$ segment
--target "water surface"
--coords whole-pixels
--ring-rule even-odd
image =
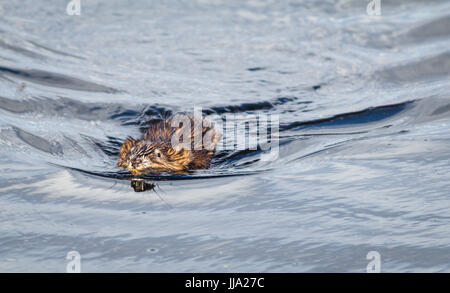
[[[66,15],[66,2],[25,0],[0,3],[0,272],[66,272],[68,251],[79,251],[84,272],[366,272],[368,251],[380,252],[382,272],[450,272],[450,59],[449,1],[382,1],[381,16],[366,15],[367,1],[129,1],[82,1],[81,16]],[[193,106],[202,107],[204,115],[215,121],[229,114],[245,120],[252,115],[279,115],[280,147],[278,159],[264,162],[261,151],[219,151],[212,168],[181,176],[166,175],[147,178],[158,186],[152,191],[136,193],[130,185],[130,174],[115,167],[120,144],[127,136],[140,137],[148,121],[167,114],[193,111]]]

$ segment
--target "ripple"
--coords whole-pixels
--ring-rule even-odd
[[[73,77],[57,73],[34,69],[26,70],[27,69],[12,68],[0,66],[0,74],[2,73],[11,76],[27,81],[42,85],[53,87],[73,90],[93,92],[114,93],[118,93],[119,91],[113,88],[104,86],[98,84]]]

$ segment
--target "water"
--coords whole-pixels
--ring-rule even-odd
[[[450,18],[448,1],[381,1],[381,17],[366,15],[367,1],[151,1],[82,1],[81,16],[66,15],[66,1],[27,1],[0,2],[0,272],[66,272],[66,253],[75,250],[81,254],[82,272],[366,272],[368,251],[380,252],[382,272],[450,272],[450,79]],[[128,136],[139,137],[147,121],[164,113],[192,111],[195,104],[209,117],[238,113],[243,120],[250,115],[280,115],[280,150],[278,160],[261,162],[261,152],[222,151],[212,168],[183,176],[152,177],[148,184],[157,183],[156,191],[134,192],[128,173],[115,168],[120,143]]]

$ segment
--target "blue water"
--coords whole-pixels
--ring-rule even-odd
[[[22,1],[0,2],[0,272],[66,272],[68,251],[78,251],[81,256],[81,272],[366,272],[368,251],[378,251],[382,272],[450,272],[450,4],[446,1],[381,1],[381,16],[367,15],[367,0],[336,1],[157,1],[81,0],[81,15],[66,14],[67,1]],[[207,117],[216,122],[228,114],[244,120],[254,115],[279,115],[279,158],[264,162],[260,151],[218,151],[212,168],[180,176],[166,175],[146,178],[156,189],[136,193],[130,185],[130,174],[115,167],[120,144],[127,136],[140,137],[148,120],[166,114],[191,111],[200,106]]]

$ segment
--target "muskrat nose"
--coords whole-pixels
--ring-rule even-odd
[[[133,168],[135,168],[142,164],[142,160],[138,159],[131,161],[130,164]]]

